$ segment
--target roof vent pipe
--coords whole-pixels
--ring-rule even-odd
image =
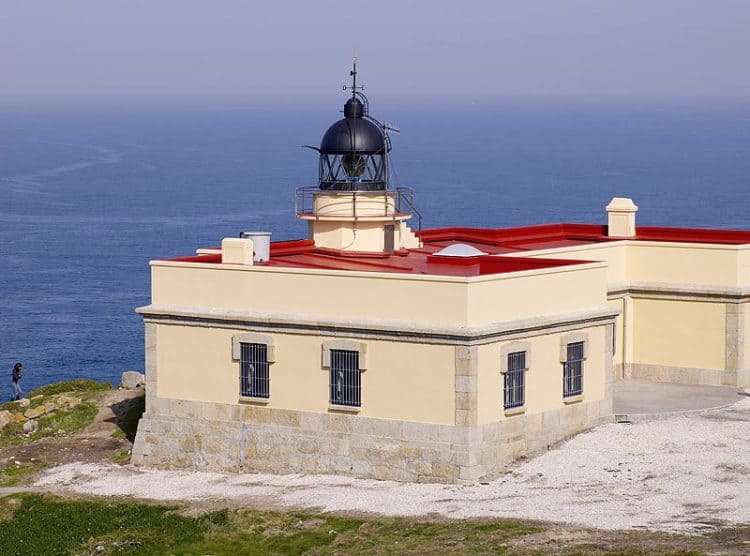
[[[253,242],[254,253],[253,254],[253,262],[258,263],[267,262],[270,258],[270,244],[271,232],[241,232],[240,237],[244,239],[251,239]]]

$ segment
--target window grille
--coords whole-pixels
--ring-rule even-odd
[[[514,408],[523,406],[525,402],[525,393],[524,384],[526,365],[526,351],[509,353],[507,357],[507,369],[504,375],[504,409]]]
[[[330,349],[330,404],[335,405],[357,407],[361,407],[361,375],[359,367],[359,353],[355,351]]]
[[[563,393],[564,397],[574,396],[582,394],[583,361],[584,359],[584,342],[576,342],[567,344],[567,358],[563,365]]]
[[[267,345],[258,343],[240,343],[240,393],[242,397],[265,398],[269,398],[269,381],[270,383]]]

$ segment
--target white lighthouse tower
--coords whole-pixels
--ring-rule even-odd
[[[418,223],[421,218],[413,203],[413,190],[403,187],[391,188],[389,182],[389,154],[391,146],[387,128],[369,114],[369,102],[357,84],[356,60],[351,72],[352,84],[343,88],[351,90],[351,96],[344,105],[344,117],[330,126],[322,138],[320,147],[310,147],[319,152],[319,186],[298,188],[295,195],[296,216],[309,222],[309,237],[319,247],[348,251],[393,254],[402,249],[420,247],[420,241],[407,224],[408,220],[416,215]]]

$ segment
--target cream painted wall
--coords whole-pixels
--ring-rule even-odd
[[[622,365],[625,361],[625,351],[628,345],[624,338],[625,326],[624,326],[627,309],[625,306],[626,301],[623,297],[608,300],[608,306],[620,313],[616,320],[615,333],[615,351],[613,361],[613,365]],[[621,372],[616,372],[615,378],[622,378]]]
[[[400,274],[295,271],[295,269],[281,269],[254,267],[217,268],[206,265],[178,266],[160,266],[156,263],[152,268],[152,304],[163,305],[329,317],[345,319],[375,319],[432,324],[466,324],[466,283],[435,279],[406,279]]]
[[[559,313],[581,311],[606,305],[606,268],[602,266],[583,268],[564,267],[542,274],[519,273],[471,284],[468,293],[468,323],[478,325],[501,321],[538,317]]]
[[[362,374],[362,405],[359,414],[364,416],[446,424],[454,424],[454,347],[379,341],[367,341],[367,369]],[[158,397],[236,404],[239,398],[239,362],[232,359],[231,340],[233,334],[243,331],[228,329],[161,324],[157,326]],[[329,371],[321,366],[321,345],[328,338],[287,334],[274,334],[276,361],[270,365],[270,400],[267,406],[273,408],[323,412],[329,412]]]
[[[740,262],[747,257],[747,248],[743,246],[709,245],[693,245],[656,242],[633,242],[628,248],[628,281],[633,282],[668,282],[680,284],[710,285],[717,286],[734,287],[750,285],[750,275],[740,276]]]
[[[310,221],[310,239],[314,240],[316,246],[320,247],[338,249],[349,251],[383,252],[385,244],[384,222],[368,222],[348,223],[321,221]],[[399,249],[399,222],[387,223],[394,226],[394,247]]]
[[[512,256],[527,256],[537,258],[556,258],[606,262],[608,266],[608,283],[617,285],[628,282],[670,282],[678,284],[694,284],[700,286],[749,287],[750,283],[750,247],[741,245],[693,244],[628,240],[589,245],[537,250],[512,254]]]
[[[521,341],[530,343],[530,367],[525,376],[525,414],[534,414],[564,407],[562,378],[563,370],[560,360],[561,339],[568,333],[559,333],[526,338]],[[507,362],[501,358],[501,351],[504,346],[520,340],[511,342],[501,342],[479,346],[478,351],[478,424],[485,424],[513,418],[513,416],[506,417],[503,406],[503,378],[502,371]],[[583,402],[605,399],[605,327],[599,326],[575,331],[588,334],[588,353],[584,366],[583,389]]]
[[[715,303],[644,299],[634,298],[632,314],[633,318],[633,363],[668,366],[713,369],[723,369],[725,364],[725,307],[723,303]]]
[[[608,274],[609,285],[616,289],[634,284],[652,284],[659,289],[680,291],[685,287],[697,290],[716,288],[750,288],[750,247],[745,246],[664,242],[647,242],[634,240],[594,246],[590,248],[570,247],[532,252],[528,256],[590,259],[607,261],[610,266]],[[627,363],[711,369],[723,369],[725,365],[725,312],[723,304],[698,301],[627,299],[623,302],[610,301],[610,305],[624,312],[619,318],[616,332],[618,350],[615,356],[615,364],[622,364],[624,356]],[[745,360],[750,362],[750,316],[746,315],[745,340]]]
[[[358,191],[350,193],[327,194],[323,192],[317,192],[313,194],[313,211],[317,217],[343,217],[392,216],[396,214],[396,202],[395,197],[396,193],[392,191],[367,193],[367,192]]]
[[[274,313],[355,319],[360,322],[363,318],[436,325],[480,325],[567,312],[582,311],[606,305],[606,269],[602,264],[518,272],[473,278],[433,277],[418,275],[354,272],[313,272],[287,268],[215,265],[184,265],[157,262],[152,264],[152,304],[159,305]]]
[[[508,256],[527,256],[535,258],[549,258],[570,259],[588,261],[602,261],[607,263],[607,281],[611,284],[624,283],[627,279],[627,254],[628,250],[627,243],[623,241],[618,241],[580,246],[559,248],[509,254]]]
[[[363,415],[377,417],[447,424],[453,424],[455,419],[455,351],[453,346],[376,341],[368,341],[368,370],[363,373]]]
[[[738,252],[738,283],[745,286],[750,285],[750,248],[744,248]]]

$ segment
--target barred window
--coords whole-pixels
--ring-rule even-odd
[[[507,354],[507,369],[504,375],[504,409],[509,409],[523,406],[525,402],[525,388],[526,352],[522,351]]]
[[[584,356],[584,342],[580,341],[566,344],[567,354],[566,359],[563,363],[563,396],[566,397],[581,395],[582,391],[583,366]]]
[[[330,351],[330,404],[337,405],[355,407],[361,407],[361,374],[359,366],[359,351],[332,349]]]
[[[248,343],[240,342],[240,394],[242,397],[263,398],[269,398],[269,384],[270,380],[269,373],[268,348],[267,344],[255,343]]]

